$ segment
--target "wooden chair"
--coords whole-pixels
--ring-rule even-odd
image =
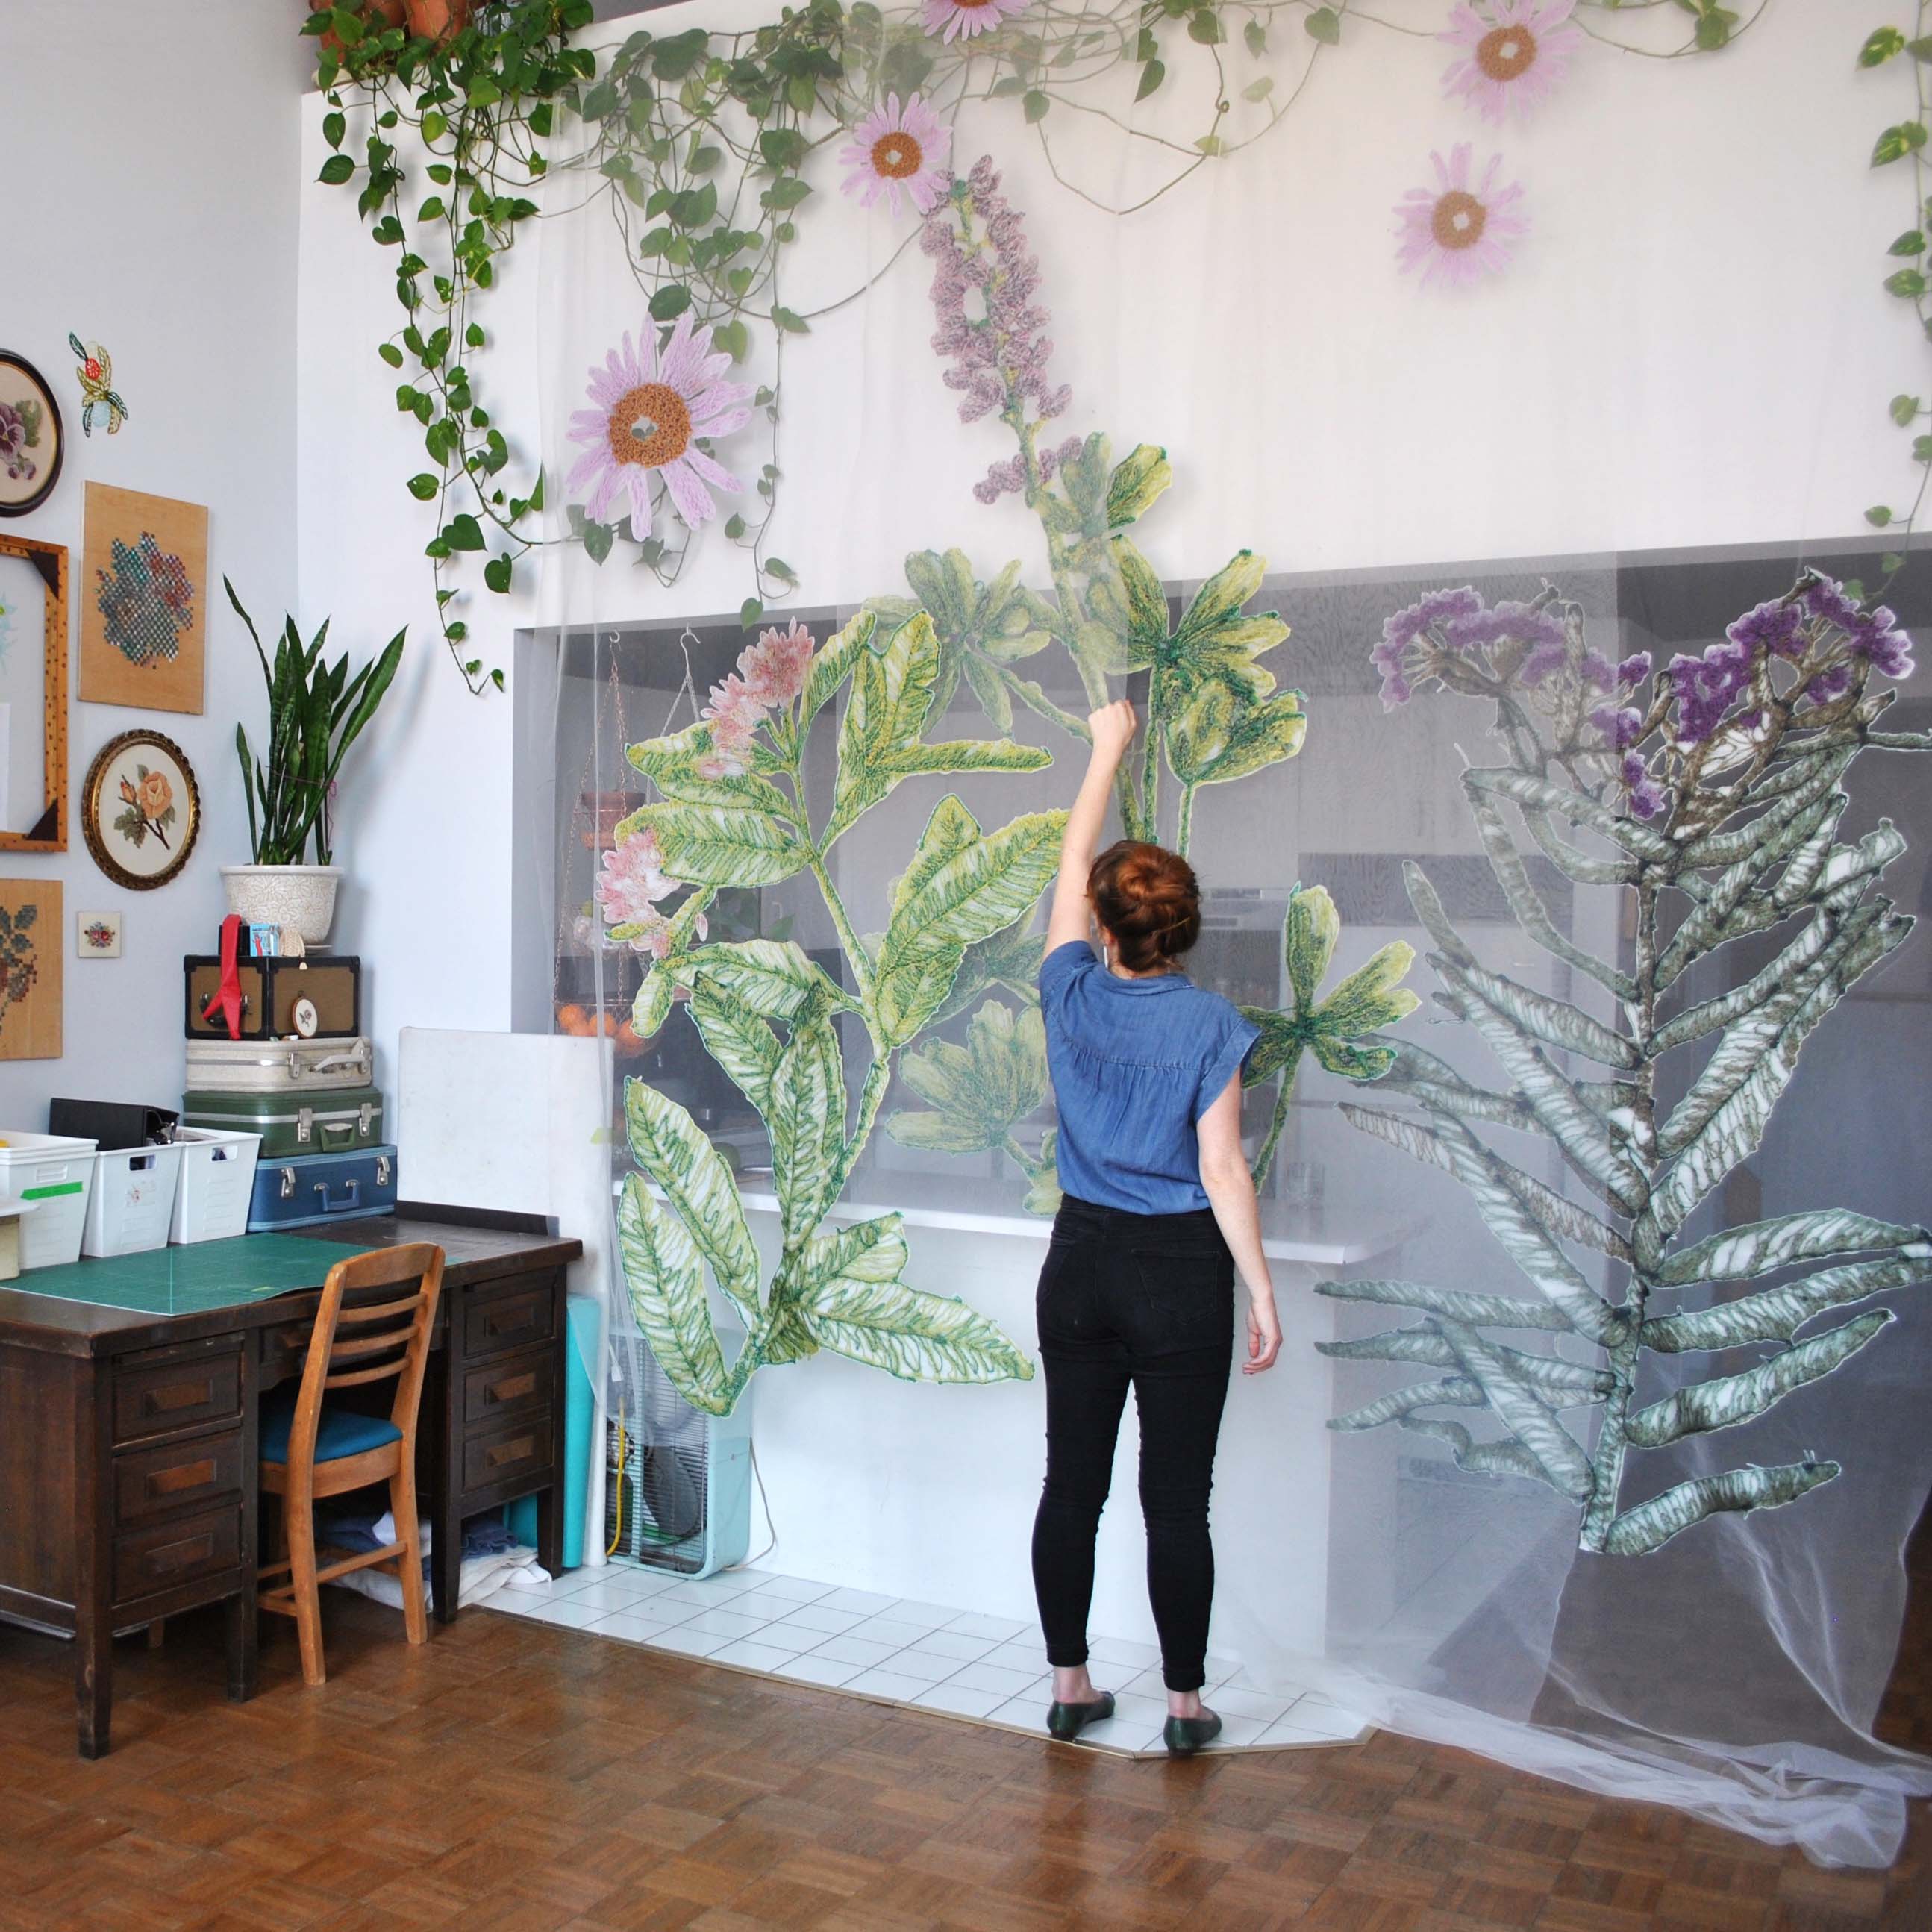
[[[288,1572],[289,1581],[259,1592],[260,1608],[295,1618],[304,1682],[314,1687],[326,1682],[319,1596],[320,1584],[360,1568],[391,1566],[402,1586],[406,1640],[421,1645],[428,1636],[414,1472],[417,1418],[430,1334],[444,1268],[444,1251],[432,1244],[414,1244],[352,1256],[332,1268],[325,1285],[302,1377],[293,1400],[264,1403],[260,1468],[263,1491],[280,1496],[286,1557],[261,1568],[262,1580]],[[344,1493],[386,1480],[397,1540],[369,1552],[323,1552],[331,1560],[319,1568],[313,1509],[316,1498]],[[392,1378],[398,1383],[388,1418],[364,1414],[327,1402],[327,1391]],[[406,1294],[384,1294],[408,1282]]]

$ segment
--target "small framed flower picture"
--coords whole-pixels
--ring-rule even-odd
[[[0,351],[0,517],[22,516],[38,508],[51,494],[59,476],[64,453],[64,433],[58,406],[46,382],[34,366],[10,352]]]
[[[85,958],[111,959],[121,957],[122,944],[122,916],[118,912],[80,911],[76,914],[76,948],[77,956]]]
[[[89,768],[81,794],[82,827],[89,852],[105,874],[116,884],[130,890],[148,890],[163,885],[177,875],[186,862],[199,833],[199,789],[186,756],[175,742],[158,733],[139,729],[120,734],[102,748]]]

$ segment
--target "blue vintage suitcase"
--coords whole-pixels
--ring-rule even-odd
[[[393,1211],[398,1198],[398,1160],[394,1148],[380,1146],[356,1150],[281,1159],[263,1156],[257,1165],[248,1223],[250,1232],[286,1229],[338,1218],[351,1219]]]

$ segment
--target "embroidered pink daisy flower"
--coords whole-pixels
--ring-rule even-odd
[[[1006,16],[1023,11],[1030,0],[924,0],[923,23],[927,34],[941,34],[945,42],[949,43],[996,28]]]
[[[746,691],[764,707],[788,705],[802,691],[814,647],[811,633],[796,620],[783,632],[772,627],[761,632],[756,643],[742,653],[737,663]]]
[[[628,332],[602,368],[592,368],[587,393],[595,408],[573,412],[568,438],[587,449],[569,472],[566,488],[572,492],[590,486],[584,512],[592,520],[604,521],[615,506],[627,506],[634,539],[641,542],[652,533],[652,479],[660,476],[680,518],[693,528],[716,514],[712,489],[737,494],[743,484],[697,445],[698,438],[718,438],[742,428],[748,419],[749,387],[722,380],[731,362],[728,353],[712,352],[710,331],[694,335],[689,314],[680,318],[661,352],[656,325],[646,323],[635,346]]]
[[[1449,26],[1438,37],[1463,52],[1442,76],[1445,92],[1469,100],[1490,122],[1501,122],[1512,107],[1521,118],[1550,96],[1581,44],[1584,36],[1570,21],[1575,0],[1486,0],[1486,15],[1463,0],[1450,13]]]
[[[1471,147],[1465,142],[1454,148],[1446,164],[1439,152],[1431,155],[1437,186],[1410,189],[1398,206],[1399,266],[1404,272],[1420,266],[1424,285],[1439,278],[1445,284],[1464,284],[1508,266],[1514,242],[1528,231],[1528,220],[1516,210],[1523,194],[1520,184],[1497,184],[1502,157],[1491,157],[1478,181],[1471,184]]]
[[[854,140],[839,153],[839,163],[849,170],[842,189],[868,208],[884,195],[894,217],[901,213],[902,191],[920,214],[928,212],[941,197],[947,180],[950,133],[915,93],[902,106],[896,94],[854,128]]]

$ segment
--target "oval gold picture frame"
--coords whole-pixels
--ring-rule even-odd
[[[131,890],[150,890],[170,882],[184,866],[198,837],[200,814],[198,788],[191,766],[179,746],[160,733],[139,728],[112,738],[94,757],[82,788],[81,826],[88,851],[103,873],[116,884]],[[152,870],[139,869],[131,861],[164,853],[167,857]],[[139,755],[146,749],[154,757],[152,766]]]

